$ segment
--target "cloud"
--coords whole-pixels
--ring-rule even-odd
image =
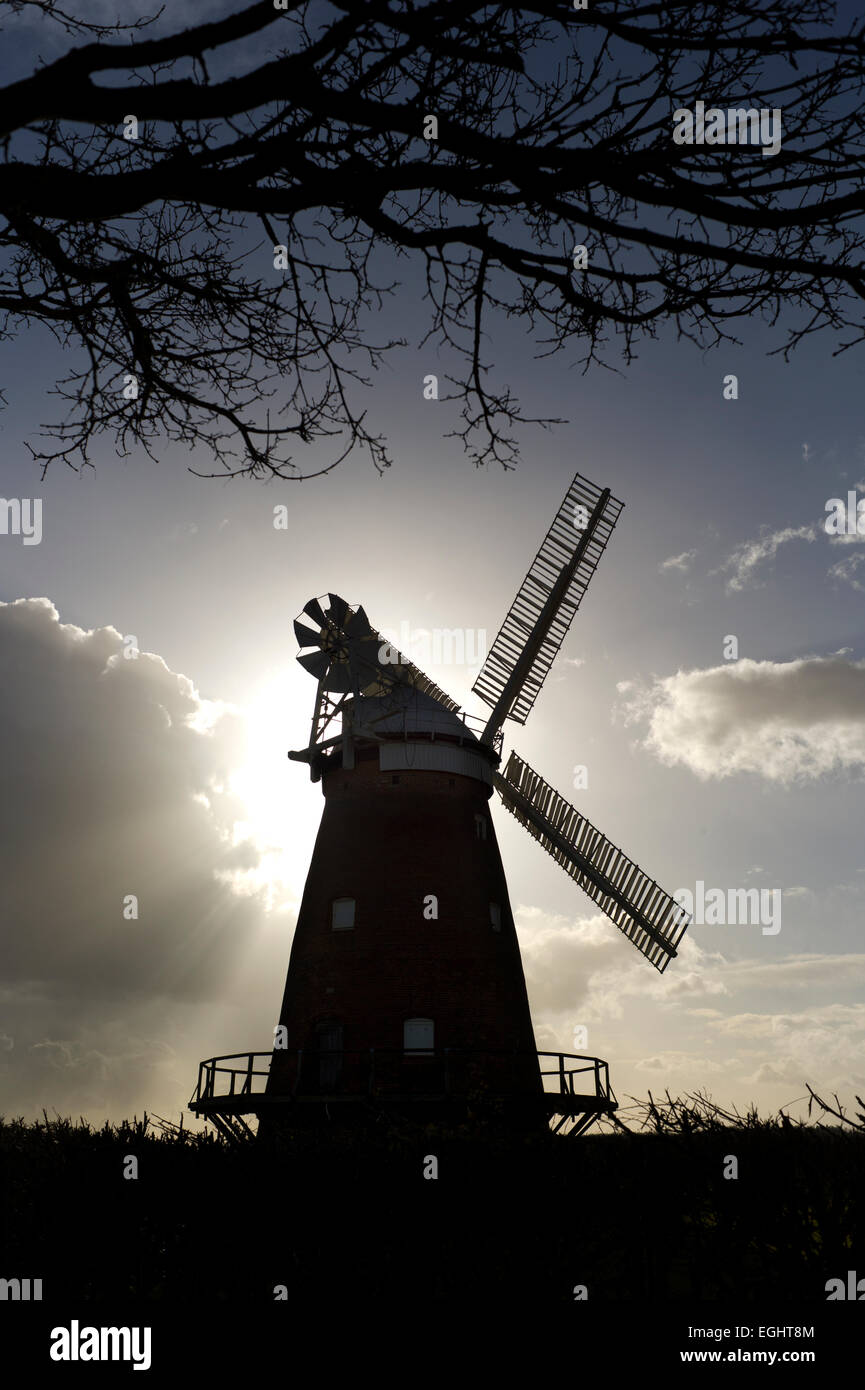
[[[815,525],[789,527],[741,544],[720,567],[720,573],[729,570],[733,572],[726,585],[728,591],[741,592],[752,582],[757,568],[766,562],[773,560],[781,546],[795,540],[813,541],[819,532]]]
[[[703,949],[690,935],[682,940],[679,957],[663,976],[654,973],[602,914],[577,920],[531,907],[519,907],[515,913],[538,1047],[550,1051],[582,1051],[609,1059],[614,1087],[620,1097],[670,1086],[679,1094],[711,1084],[712,1093],[724,1104],[741,1108],[755,1086],[762,1106],[787,1104],[806,1096],[806,1080],[821,1094],[862,1092],[865,1033],[865,1004],[859,1002],[865,982],[865,955],[807,953],[736,960]],[[574,1027],[587,1027],[586,1044],[575,1046]]]
[[[616,928],[601,914],[580,920],[546,914],[537,909],[520,907],[515,911],[524,969],[533,1007],[540,1014],[574,1013],[574,1024],[582,1020],[573,1011],[584,1007],[590,994],[593,977],[614,967],[623,958]]]
[[[623,934],[602,914],[576,920],[521,906],[515,912],[522,960],[535,1022],[546,1029],[546,1037],[563,1037],[562,1045],[571,1045],[569,1036],[575,1024],[623,1017],[629,999],[671,1001],[683,997],[723,995],[727,990],[717,971],[724,958],[705,951],[687,935],[680,944],[675,968],[662,975],[651,969]]]
[[[725,1017],[714,1024],[718,1031],[757,1040],[772,1036],[787,1036],[808,1027],[831,1025],[852,1034],[865,1033],[865,1005],[843,1005],[834,1004],[781,1014],[744,1013]]]
[[[680,1051],[671,1050],[638,1060],[633,1064],[638,1072],[650,1072],[661,1071],[666,1074],[679,1072],[692,1073],[696,1071],[702,1074],[719,1074],[729,1069],[729,1062],[725,1065],[702,1054],[687,1053]]]
[[[825,530],[830,517],[823,517],[819,523],[777,530],[740,544],[715,573],[731,572],[726,584],[728,592],[741,592],[756,582],[756,572],[760,567],[773,561],[781,547],[795,540],[813,541],[817,539],[824,539],[834,546],[858,545],[865,541],[865,534],[857,530],[851,533],[845,530],[840,534],[831,534]],[[856,573],[865,559],[860,552],[832,566],[828,572],[828,577],[851,584],[855,589],[863,590]],[[664,562],[660,568],[676,567],[682,556]],[[857,490],[865,489],[865,483],[858,483]]]
[[[802,1066],[788,1059],[779,1064],[762,1063],[753,1074],[742,1079],[748,1084],[784,1083],[790,1085],[799,1086],[803,1084]]]
[[[681,572],[687,572],[690,568],[693,561],[696,555],[696,550],[691,550],[682,553],[677,556],[670,557],[660,563],[658,567],[660,571],[677,570]]]
[[[827,576],[834,580],[849,584],[853,588],[861,592],[865,592],[865,585],[862,581],[865,577],[865,552],[857,551],[831,566]],[[859,570],[863,571],[861,578],[859,576]],[[852,541],[857,537],[850,537]]]
[[[227,707],[203,700],[187,677],[170,671],[160,657],[147,653],[124,659],[122,635],[110,626],[90,631],[60,621],[56,608],[45,598],[0,605],[0,716],[7,737],[0,772],[0,856],[7,927],[3,960],[4,979],[37,979],[62,992],[139,996],[154,993],[181,998],[203,998],[221,977],[255,921],[255,910],[220,882],[221,875],[250,863],[250,846],[233,843],[232,828],[242,808],[226,790],[230,769],[243,757],[243,722]],[[130,894],[138,898],[138,920],[124,918],[124,902]]]
[[[865,1067],[862,1060],[865,1041],[865,1005],[830,1003],[822,1006],[811,1005],[782,1013],[744,1013],[730,1016],[709,1025],[718,1035],[733,1039],[743,1052],[748,1043],[757,1044],[754,1050],[761,1058],[761,1065],[743,1080],[750,1083],[781,1081],[801,1085],[805,1079],[815,1084],[817,1068],[821,1078],[832,1078],[832,1084],[854,1081],[859,1085],[865,1077]]]
[[[14,1052],[1,1047],[6,1104],[60,1106],[74,1097],[90,1108],[114,1099],[124,1109],[158,1070],[171,1072],[175,1050],[169,1036],[180,1036],[196,1006],[208,1013],[253,946],[264,915],[260,897],[232,891],[233,873],[254,863],[257,851],[234,835],[243,807],[227,790],[232,770],[244,758],[245,726],[237,711],[202,698],[188,678],[170,670],[160,657],[147,653],[125,659],[122,635],[111,626],[90,630],[62,622],[49,599],[35,598],[0,605],[0,720],[5,736],[0,771],[0,872],[3,884],[3,946],[0,1000],[6,1033],[14,1038]],[[131,894],[138,899],[138,919],[123,916]],[[195,1077],[171,1078],[188,1093]]]
[[[786,991],[808,989],[812,996],[822,989],[836,994],[843,989],[861,989],[865,984],[865,954],[848,953],[835,955],[811,953],[804,953],[771,960],[743,960],[727,963],[725,974],[733,989],[776,990]]]
[[[650,686],[624,682],[618,688],[626,697],[615,712],[627,724],[648,723],[648,733],[642,745],[664,764],[685,766],[703,781],[751,772],[781,784],[811,780],[837,771],[859,772],[865,769],[865,661],[853,662],[837,657],[813,657],[782,663],[744,659],[721,666],[656,678]]]

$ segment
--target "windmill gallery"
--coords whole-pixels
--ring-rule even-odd
[[[500,771],[504,720],[525,723],[621,514],[623,503],[576,474],[472,687],[490,713],[480,719],[467,714],[407,658],[380,660],[383,640],[362,609],[333,594],[307,602],[295,624],[300,664],[316,682],[309,744],[289,754],[321,785],[325,803],[299,910],[273,1052],[240,1054],[203,1061],[190,1107],[229,1135],[252,1134],[244,1116],[258,1116],[260,1136],[280,1128],[363,1119],[384,1110],[426,1119],[464,1114],[466,1107],[489,1101],[510,1124],[578,1133],[617,1105],[603,1060],[536,1050],[519,947],[488,800],[495,790],[510,813],[660,972],[674,956],[689,919],[680,905],[513,751]],[[572,520],[577,513],[589,519],[579,531]]]

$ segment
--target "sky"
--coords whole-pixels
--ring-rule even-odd
[[[194,478],[187,469],[203,462],[173,446],[119,460],[107,444],[82,474],[58,465],[42,480],[24,445],[59,409],[50,392],[67,364],[40,328],[0,345],[2,495],[42,501],[41,540],[0,534],[0,623],[2,956],[0,960],[0,1115],[180,1116],[204,1057],[270,1048],[322,793],[286,751],[306,745],[315,684],[296,662],[292,621],[309,598],[331,591],[363,606],[379,631],[417,634],[417,664],[474,715],[486,708],[470,692],[478,668],[436,659],[421,643],[437,629],[462,629],[489,647],[575,471],[622,499],[626,508],[526,727],[506,725],[504,740],[667,889],[756,889],[780,894],[780,925],[695,923],[661,977],[495,800],[491,803],[518,930],[538,1048],[592,1053],[607,1060],[618,1098],[707,1090],[721,1105],[798,1112],[808,1084],[849,1104],[865,1088],[862,918],[865,905],[865,535],[827,535],[827,501],[865,493],[865,433],[861,413],[862,347],[836,356],[832,334],[808,337],[788,362],[767,355],[783,333],[751,320],[737,326],[740,344],[705,353],[665,331],[618,372],[573,367],[579,350],[539,361],[525,335],[501,323],[489,348],[495,383],[516,389],[528,414],[568,417],[550,430],[523,428],[518,468],[475,468],[447,432],[459,423],[448,402],[423,399],[423,376],[455,369],[445,352],[419,345],[424,308],[413,268],[400,267],[405,283],[375,325],[409,338],[374,377],[368,403],[386,427],[395,462],[381,477],[361,455],[304,484]],[[738,376],[738,399],[724,399],[724,376]],[[589,785],[573,788],[580,765]]]

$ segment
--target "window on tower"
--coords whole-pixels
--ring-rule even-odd
[[[486,817],[481,814],[475,814],[474,818],[477,838],[480,840],[486,840],[487,836],[487,826]]]
[[[498,903],[490,902],[489,907],[490,920],[493,931],[501,931],[501,908]]]
[[[332,901],[332,929],[336,931],[352,929],[355,924],[355,900],[351,898],[339,898]]]
[[[318,1082],[323,1091],[333,1091],[337,1089],[341,1078],[343,1057],[343,1026],[337,1019],[329,1019],[315,1025],[315,1047],[318,1054]]]
[[[404,1021],[404,1050],[412,1052],[416,1055],[433,1055],[434,1049],[434,1020],[426,1018],[412,1018]]]

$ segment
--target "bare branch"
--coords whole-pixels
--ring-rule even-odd
[[[400,285],[377,280],[383,266],[406,266],[408,286],[424,289],[429,318],[419,334],[447,355],[448,401],[461,413],[456,435],[475,462],[514,466],[521,425],[559,423],[528,416],[482,349],[502,322],[520,321],[540,357],[564,350],[581,369],[632,359],[638,342],[668,324],[702,349],[735,340],[734,324],[755,315],[784,328],[779,353],[828,328],[843,352],[864,339],[865,20],[839,29],[827,0],[732,0],[729,4],[595,0],[583,13],[558,0],[513,7],[462,0],[346,0],[326,10],[302,0],[278,11],[266,0],[180,32],[163,32],[171,13],[107,26],[78,20],[52,0],[6,0],[16,23],[32,11],[89,40],[0,91],[0,339],[40,321],[72,356],[70,372],[56,388],[69,413],[44,431],[50,446],[32,451],[42,465],[87,463],[97,436],[112,436],[119,452],[154,451],[165,439],[207,450],[217,473],[298,479],[310,475],[295,459],[298,449],[330,441],[333,467],[360,446],[380,472],[390,464],[386,444],[361,400],[385,354],[406,340],[376,333],[376,317]],[[700,102],[730,110],[782,111],[783,137],[771,158],[755,143],[675,144],[672,113]],[[585,268],[571,265],[578,244],[589,249]]]

